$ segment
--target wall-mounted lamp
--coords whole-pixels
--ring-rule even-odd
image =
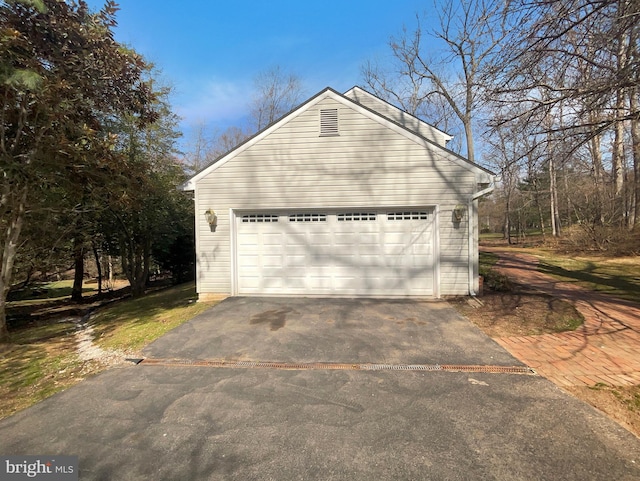
[[[211,231],[214,232],[216,231],[218,217],[214,210],[210,208],[210,209],[206,210],[204,214],[207,221],[210,226]]]
[[[454,208],[452,212],[453,220],[453,221],[458,223],[461,222],[464,217],[465,213],[467,209],[465,205],[459,204],[454,207]]]

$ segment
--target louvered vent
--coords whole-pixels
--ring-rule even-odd
[[[339,135],[338,124],[338,109],[321,109],[320,112],[320,136],[334,136]]]

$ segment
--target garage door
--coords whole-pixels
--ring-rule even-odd
[[[239,294],[287,294],[312,295],[431,296],[434,292],[434,210],[430,208],[404,211],[391,210],[387,211],[363,210],[344,212],[302,212],[280,213],[269,212],[247,213],[236,216],[237,290]]]

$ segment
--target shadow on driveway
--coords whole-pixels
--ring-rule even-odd
[[[142,364],[108,371],[0,422],[0,454],[56,454],[79,455],[80,480],[334,480],[365,481],[465,479],[482,480],[609,480],[626,481],[640,479],[640,440],[592,408],[573,398],[541,377],[504,374],[445,372],[295,370],[150,366]],[[229,299],[152,344],[145,353],[159,357],[202,358],[241,357],[277,360],[423,362],[514,364],[510,356],[445,304],[404,301],[269,299]]]
[[[460,315],[448,303],[409,300],[277,298],[236,297],[229,298],[153,343],[144,352],[145,356],[156,358],[211,359],[291,362],[384,363],[395,364],[475,364],[508,366],[523,365]]]

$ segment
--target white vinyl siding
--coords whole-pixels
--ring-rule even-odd
[[[414,116],[407,113],[365,92],[358,89],[353,89],[345,94],[345,95],[355,101],[371,109],[426,138],[444,147],[450,136]]]
[[[231,293],[232,238],[229,222],[230,209],[262,211],[277,209],[284,211],[327,208],[336,209],[357,208],[359,212],[366,212],[366,208],[394,208],[410,211],[412,206],[438,206],[439,230],[440,294],[468,294],[468,251],[467,215],[458,226],[451,221],[451,211],[458,203],[466,204],[477,186],[474,173],[453,159],[453,155],[435,146],[427,148],[329,97],[302,112],[199,180],[195,185],[197,233],[198,292],[203,293]],[[319,137],[320,109],[338,109],[340,136]],[[218,213],[218,229],[212,233],[202,213],[210,207]]]

